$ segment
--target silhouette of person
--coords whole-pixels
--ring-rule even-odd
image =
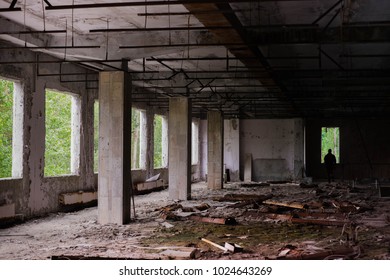
[[[334,175],[333,173],[336,162],[336,157],[332,154],[332,150],[330,148],[328,151],[328,154],[325,155],[324,160],[327,172],[328,179],[328,183],[331,183],[332,180],[334,180]]]

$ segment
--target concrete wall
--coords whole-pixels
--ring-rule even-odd
[[[321,162],[321,127],[340,127],[340,163],[337,164],[335,171],[335,178],[348,180],[355,179],[370,178],[389,179],[390,175],[390,131],[387,129],[390,125],[390,120],[361,120],[357,121],[353,120],[315,120],[311,119],[306,121],[306,167],[307,175],[319,179],[326,178],[326,171],[324,166]]]
[[[23,156],[22,170],[20,178],[0,179],[0,203],[7,203],[14,202],[16,206],[16,213],[21,214],[27,217],[40,215],[58,210],[58,195],[63,192],[92,189],[96,188],[96,181],[93,172],[93,115],[86,112],[93,112],[93,102],[96,96],[96,90],[87,90],[85,82],[77,83],[60,82],[60,76],[45,75],[58,73],[58,65],[50,64],[40,64],[36,69],[34,65],[14,64],[13,63],[0,65],[0,76],[20,83],[23,94],[23,112],[22,116],[23,132],[17,140],[22,142]],[[44,177],[45,120],[45,89],[52,89],[65,92],[71,92],[80,98],[80,106],[81,112],[80,119],[82,124],[79,128],[81,145],[79,153],[80,168],[77,175],[48,178]],[[36,59],[36,54],[23,50],[0,50],[0,60],[4,62],[8,60],[16,61],[21,60],[31,61]],[[84,73],[85,69],[69,65],[64,65],[63,72]],[[52,58],[41,55],[40,59],[48,60]],[[69,79],[75,79],[71,75]]]
[[[34,65],[11,63],[19,61],[33,61],[37,58],[35,53],[19,49],[0,50],[0,62],[10,61],[10,64],[0,64],[0,77],[13,80],[20,83],[23,94],[23,112],[22,116],[23,128],[21,146],[23,150],[22,161],[22,173],[16,178],[6,178],[0,179],[0,204],[16,203],[16,214],[22,214],[27,218],[42,215],[59,210],[58,196],[60,193],[84,190],[96,190],[98,177],[93,171],[94,130],[93,125],[93,114],[94,102],[98,95],[96,82],[64,82],[65,79],[78,80],[85,75],[63,76],[61,83],[60,76],[52,76],[56,73],[60,73],[58,64],[39,64],[38,72]],[[44,177],[45,122],[45,88],[71,93],[80,98],[80,132],[79,159],[80,163],[78,173],[74,175],[50,177]],[[153,147],[148,147],[148,166],[143,170],[131,170],[134,183],[141,182],[153,175],[161,172],[161,178],[168,182],[168,168],[153,169],[152,159]],[[68,64],[63,64],[62,73],[85,73],[85,69]],[[45,55],[40,55],[40,60],[53,60],[53,58]],[[153,118],[149,118],[148,126],[153,132]],[[152,109],[152,113],[166,114],[166,111]],[[153,134],[149,132],[148,145],[153,145],[151,138]],[[140,104],[136,105],[142,108],[148,108]]]
[[[241,120],[240,125],[240,161],[241,179],[243,179],[245,159],[245,154],[252,154],[252,180],[256,181],[294,179],[300,176],[298,171],[302,169],[303,163],[303,127],[301,124],[302,121],[297,119],[284,119],[280,120]]]

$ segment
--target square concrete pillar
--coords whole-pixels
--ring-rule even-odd
[[[114,72],[100,72],[99,81],[99,159],[98,182],[98,222],[102,224],[114,223],[117,224],[124,224],[130,222],[130,214],[131,168],[130,164],[131,160],[131,99],[131,85],[130,76],[124,72],[120,71]]]
[[[172,199],[186,200],[191,198],[191,103],[189,99],[185,97],[174,97],[169,99],[169,146],[168,151],[169,155],[168,159],[169,163],[169,198]]]
[[[208,146],[208,157],[207,180],[208,188],[213,189],[223,189],[223,158],[224,142],[223,144],[224,135],[223,137],[224,122],[222,113],[219,111],[209,111],[207,116],[208,122],[208,140],[207,138]]]

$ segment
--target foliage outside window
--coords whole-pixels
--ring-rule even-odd
[[[336,158],[336,162],[339,163],[340,161],[339,154],[340,156],[340,147],[339,143],[340,135],[339,127],[322,127],[321,142],[321,162],[324,163],[324,158],[326,154],[327,154],[329,149],[331,149]]]
[[[162,125],[163,117],[160,115],[155,115],[154,118],[154,167],[156,168],[161,167],[163,166],[162,151]]]
[[[45,176],[54,176],[58,175],[71,174],[71,119],[72,99],[71,95],[56,92],[50,90],[46,90],[45,113],[46,118],[45,123],[46,128],[45,151],[45,165],[44,172]]]
[[[140,110],[133,108],[132,109],[132,113],[131,132],[131,168],[134,169],[139,169],[141,165],[140,164],[140,135],[141,137],[140,122],[141,114]]]
[[[13,99],[14,83],[10,81],[0,79],[0,178],[12,177],[12,165],[10,164],[12,161],[12,149],[13,127]]]

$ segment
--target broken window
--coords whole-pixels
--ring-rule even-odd
[[[45,163],[44,172],[45,176],[54,176],[70,174],[79,174],[80,136],[80,99],[70,94],[50,90],[46,90],[45,107],[45,126],[46,130],[45,141]]]
[[[199,158],[199,122],[197,121],[192,121],[191,134],[191,144],[192,142],[191,149],[191,164],[194,165],[198,164]]]
[[[322,127],[321,140],[321,162],[324,163],[324,158],[326,154],[327,154],[329,149],[331,149],[336,158],[336,162],[339,163],[340,147],[339,143],[340,135],[339,127]]]
[[[18,178],[22,177],[23,159],[23,107],[23,92],[21,84],[16,82],[0,78],[0,178],[5,178],[9,177]]]
[[[99,148],[99,103],[100,102],[96,101],[94,103],[94,172],[96,173],[98,172],[99,160],[98,156]]]

